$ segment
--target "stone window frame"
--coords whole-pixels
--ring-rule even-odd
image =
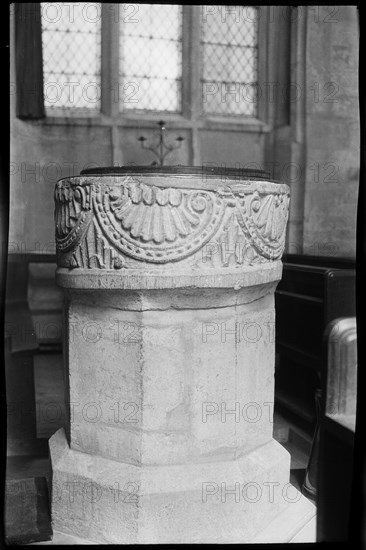
[[[101,126],[135,128],[139,126],[156,128],[156,123],[163,118],[171,129],[187,129],[192,131],[193,135],[200,130],[227,130],[251,132],[269,132],[268,120],[269,111],[267,102],[259,98],[256,118],[246,116],[238,117],[208,114],[203,111],[198,91],[201,85],[201,72],[202,54],[200,40],[201,36],[200,21],[200,5],[183,5],[183,30],[182,51],[183,55],[182,78],[182,113],[120,112],[118,102],[113,97],[119,62],[119,22],[110,16],[112,3],[103,3],[101,15],[102,19],[101,40],[102,45],[101,68],[101,108],[99,112],[81,112],[77,109],[70,109],[66,114],[64,109],[46,109],[46,118],[38,122],[47,125],[63,124],[83,125],[87,124]],[[269,72],[268,62],[269,58],[269,42],[268,38],[270,29],[269,7],[261,6],[262,13],[258,20],[258,86],[262,90]]]

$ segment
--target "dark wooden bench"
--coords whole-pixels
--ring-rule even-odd
[[[322,393],[323,397],[319,427],[319,434],[318,455],[314,464],[315,468],[309,468],[309,472],[314,478],[313,485],[317,484],[317,504],[318,508],[317,541],[347,541],[350,535],[351,509],[351,492],[354,474],[354,447],[356,416],[357,370],[357,329],[355,316],[335,320],[329,324],[325,336],[326,343],[327,365],[322,380]],[[355,485],[360,487],[360,496],[362,489],[362,479],[355,478]]]
[[[56,256],[51,254],[9,254],[7,264],[7,273],[5,315],[5,363],[6,397],[8,409],[7,429],[8,455],[37,454],[47,450],[46,436],[39,432],[39,423],[40,417],[36,401],[37,363],[46,361],[50,354],[62,362],[62,294],[60,289],[56,287],[54,277],[56,265]],[[52,393],[48,399],[54,399]]]
[[[316,421],[315,390],[320,387],[322,373],[325,367],[323,344],[324,332],[329,322],[339,317],[355,316],[355,261],[347,259],[312,256],[288,255],[283,257],[283,275],[275,293],[276,309],[276,390],[275,394],[276,404],[291,412],[303,423],[302,427],[313,430]]]

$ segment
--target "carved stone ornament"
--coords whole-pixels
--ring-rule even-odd
[[[209,178],[205,181],[196,176],[179,175],[134,174],[81,176],[60,180],[56,185],[55,202],[56,243],[59,267],[71,270],[118,270],[146,268],[147,263],[155,270],[164,270],[170,264],[179,264],[183,267],[204,270],[216,268],[248,266],[279,260],[284,250],[289,201],[289,191],[286,185],[264,181]]]

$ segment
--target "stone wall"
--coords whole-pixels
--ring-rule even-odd
[[[304,212],[303,253],[312,254],[354,257],[356,248],[355,237],[360,154],[358,88],[358,43],[359,37],[357,8],[353,6],[323,6],[316,11],[312,8],[308,8],[307,26],[306,73],[306,178]]]

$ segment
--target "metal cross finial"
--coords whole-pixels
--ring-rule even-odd
[[[166,129],[164,121],[159,121],[158,124],[160,129],[160,133],[159,140],[158,144],[154,147],[145,146],[144,143],[147,139],[143,136],[139,137],[138,140],[141,144],[141,148],[152,151],[157,158],[159,162],[155,162],[152,164],[163,166],[165,157],[174,150],[180,148],[182,141],[184,141],[184,138],[180,136],[175,139],[179,143],[176,145],[167,145],[164,141],[164,133]]]

